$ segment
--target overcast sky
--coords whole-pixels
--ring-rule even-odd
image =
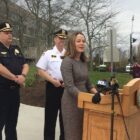
[[[118,19],[117,17],[120,27],[120,32],[126,33],[130,33],[131,32],[132,22],[132,17],[134,14],[133,28],[133,32],[140,32],[140,0],[115,0],[118,1],[118,6],[117,4],[118,9],[122,10],[121,11],[121,14],[118,15]]]
[[[112,1],[113,5],[112,7],[115,7],[119,12],[120,10],[120,14],[117,17],[118,26],[119,28],[119,32],[125,33],[126,34],[130,34],[132,25],[132,20],[131,20],[133,15],[134,15],[133,30],[133,32],[140,32],[140,0],[109,0]],[[63,0],[66,2],[72,1],[70,0]],[[113,11],[114,8],[113,8],[112,8]]]
[[[127,33],[127,34],[131,32],[132,20],[131,20],[133,15],[134,15],[133,30],[135,32],[140,32],[140,0],[109,0],[112,1],[113,5],[113,6],[114,7],[119,10],[121,14],[120,13],[117,17],[118,26],[119,28],[119,32],[126,33]],[[66,2],[72,1],[70,0],[63,0]],[[24,0],[19,0],[22,1]],[[113,10],[114,8],[112,8],[112,9]]]

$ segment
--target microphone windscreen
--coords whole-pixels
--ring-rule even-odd
[[[98,104],[99,102],[100,104],[101,98],[101,96],[99,92],[97,92],[92,98],[92,103]]]

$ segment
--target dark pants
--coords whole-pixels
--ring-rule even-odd
[[[17,134],[16,130],[18,115],[20,102],[19,93],[19,88],[14,88],[16,89],[0,89],[0,140],[2,140],[2,131],[5,126],[5,139],[8,140],[17,140]]]
[[[64,131],[62,119],[61,106],[61,100],[64,89],[65,88],[59,87],[57,88],[50,83],[48,81],[46,84],[46,96],[45,113],[45,117],[44,134],[44,140],[55,140],[55,131],[57,116],[59,110],[59,116],[60,132],[60,136],[59,140],[64,140]]]

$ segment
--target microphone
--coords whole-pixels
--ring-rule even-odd
[[[104,94],[108,91],[110,90],[108,81],[104,79],[102,80],[98,80],[96,86],[98,91],[103,93]]]
[[[101,93],[106,94],[107,91],[111,91],[109,93],[117,94],[118,92],[119,85],[117,80],[115,76],[111,76],[109,83],[108,81],[104,79],[102,80],[98,80],[96,85],[97,89],[98,92],[96,93],[95,94],[92,98],[92,103],[98,104],[99,102],[100,104],[101,98],[101,94],[100,96]]]
[[[95,93],[95,94],[92,98],[92,103],[96,104],[100,103],[101,99],[101,97],[100,92],[99,92]]]
[[[117,80],[115,76],[112,76],[110,79],[109,85],[111,90],[111,93],[113,93],[117,94],[118,92],[119,85]]]
[[[100,92],[101,93],[102,91],[102,93],[107,91],[108,89],[108,84],[107,80],[98,80],[96,85],[97,89],[98,92],[96,93],[95,94],[92,98],[92,103],[98,104],[99,102],[100,104],[101,98]]]

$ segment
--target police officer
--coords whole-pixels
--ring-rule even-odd
[[[48,50],[42,54],[41,58],[39,60],[36,65],[38,68],[38,74],[43,78],[46,80],[46,96],[45,113],[45,117],[44,136],[44,140],[55,140],[55,129],[58,111],[59,111],[59,115],[60,131],[60,139],[58,140],[64,140],[64,132],[62,119],[61,108],[61,98],[63,93],[64,87],[63,81],[60,69],[61,64],[65,51],[64,46],[64,42],[67,36],[67,31],[62,29],[60,29],[54,33],[54,41],[55,45],[52,50]]]
[[[19,93],[20,87],[20,85],[23,85],[27,74],[29,69],[28,63],[27,65],[19,47],[15,45],[11,45],[12,41],[12,29],[11,25],[7,22],[1,22],[0,25],[0,140],[2,140],[2,131],[5,126],[5,136],[6,140],[17,140],[17,135],[16,128],[18,116],[20,101]]]

